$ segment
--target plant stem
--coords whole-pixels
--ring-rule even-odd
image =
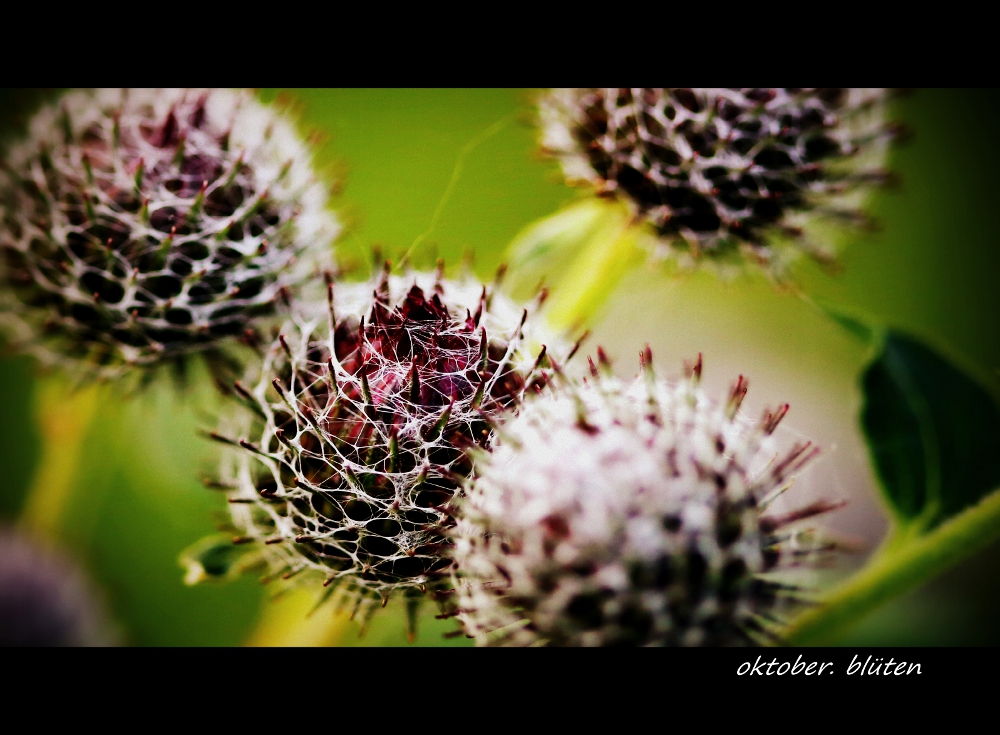
[[[39,383],[35,399],[35,416],[39,427],[42,445],[38,468],[24,504],[20,520],[21,525],[32,534],[42,539],[52,539],[57,535],[77,478],[82,445],[96,413],[102,386],[92,385],[80,388],[74,387],[61,376],[54,376]]]
[[[332,646],[337,644],[349,624],[349,612],[342,611],[332,615],[327,608],[314,609],[317,599],[314,591],[299,588],[289,590],[276,599],[265,601],[261,617],[256,628],[243,645],[267,647],[288,646]]]
[[[845,629],[882,604],[920,584],[1000,537],[1000,491],[995,491],[973,506],[968,508],[925,535],[897,542],[906,532],[902,529],[891,537],[873,561],[866,568],[837,588],[816,608],[807,611],[793,620],[784,638],[789,645],[828,645]]]
[[[640,232],[624,211],[618,213],[592,234],[589,240],[564,277],[560,279],[546,310],[549,322],[557,328],[574,330],[582,327],[610,297],[626,273],[645,257],[637,242]]]

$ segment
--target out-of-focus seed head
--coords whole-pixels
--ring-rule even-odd
[[[403,591],[414,611],[421,594],[447,580],[444,529],[450,525],[449,509],[460,483],[472,470],[468,449],[491,444],[495,417],[521,400],[524,391],[544,385],[549,375],[537,354],[541,336],[523,308],[472,280],[454,281],[426,274],[407,277],[389,276],[386,272],[368,283],[330,285],[330,302],[319,309],[305,304],[285,326],[264,359],[261,374],[236,388],[255,419],[222,430],[237,441],[224,460],[221,483],[227,488],[238,539],[261,550],[275,576],[317,578],[362,610],[362,620],[395,592]]]
[[[581,387],[556,383],[520,407],[518,416],[505,423],[490,455],[477,463],[477,477],[470,481],[453,529],[454,581],[458,593],[453,612],[479,645],[629,646],[634,645],[733,645],[768,641],[776,615],[795,590],[772,578],[777,568],[814,559],[823,546],[807,533],[788,531],[789,524],[835,507],[821,502],[783,517],[767,515],[767,506],[818,451],[807,442],[777,454],[772,433],[787,409],[786,405],[754,424],[738,412],[747,384],[741,377],[724,403],[711,400],[697,386],[701,358],[684,381],[671,383],[654,377],[648,350],[643,375],[627,385],[598,373]]]
[[[540,100],[543,149],[559,157],[568,181],[593,184],[599,195],[618,197],[627,202],[637,217],[649,223],[658,237],[654,239],[657,256],[677,259],[683,267],[706,262],[721,266],[754,262],[779,279],[793,258],[801,251],[827,264],[836,256],[829,239],[811,225],[827,221],[857,225],[866,221],[859,208],[868,186],[886,181],[883,155],[893,132],[884,120],[885,89],[663,89],[562,89],[552,91]]]
[[[87,646],[110,645],[116,643],[116,634],[93,590],[81,572],[57,554],[40,548],[27,538],[7,528],[0,528],[0,646]]]
[[[326,208],[326,190],[313,176],[310,153],[289,121],[248,94],[224,90],[129,90],[72,91],[34,116],[27,137],[12,146],[0,171],[0,269],[4,282],[2,317],[14,344],[53,364],[72,365],[85,374],[112,377],[130,366],[156,366],[200,351],[216,369],[233,362],[219,349],[234,337],[246,334],[307,276],[329,266],[332,241],[340,228]]]

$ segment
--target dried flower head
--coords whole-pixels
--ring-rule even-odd
[[[593,184],[599,195],[619,197],[655,229],[658,255],[675,258],[690,266],[700,259],[716,262],[751,260],[777,277],[799,251],[823,262],[831,261],[835,253],[802,227],[822,217],[861,224],[860,197],[867,185],[884,181],[883,155],[891,133],[884,121],[885,89],[727,89],[687,88],[683,89],[564,89],[552,91],[540,101],[543,149],[559,157],[568,180]]]
[[[27,138],[12,146],[0,171],[0,243],[4,289],[2,315],[16,344],[55,364],[70,362],[90,373],[111,377],[131,365],[154,366],[201,351],[215,368],[228,362],[218,349],[230,337],[243,335],[258,317],[271,314],[284,291],[329,262],[329,246],[339,227],[325,207],[326,192],[311,173],[311,154],[287,120],[248,94],[224,90],[128,90],[73,91],[34,115]]]
[[[579,387],[555,382],[540,396],[524,402],[517,417],[504,424],[490,454],[477,463],[478,478],[470,482],[454,528],[455,583],[458,593],[454,613],[478,644],[585,646],[644,645],[730,645],[767,640],[778,605],[795,591],[764,573],[813,557],[821,546],[806,533],[789,532],[787,525],[835,507],[821,502],[782,517],[766,515],[767,507],[817,451],[809,442],[797,444],[782,456],[775,453],[772,435],[787,410],[787,405],[754,424],[738,412],[748,383],[741,377],[724,403],[712,401],[697,387],[701,358],[683,382],[669,383],[653,376],[651,354],[646,350],[644,375],[627,385],[600,373],[591,363],[594,380]]]
[[[275,576],[316,576],[368,618],[376,601],[384,603],[394,591],[404,590],[414,611],[422,594],[448,575],[443,530],[449,523],[448,508],[463,478],[472,470],[467,448],[488,446],[493,436],[492,418],[519,401],[527,388],[544,384],[548,376],[532,349],[539,337],[525,332],[527,311],[475,281],[451,281],[425,273],[407,278],[388,275],[388,268],[373,282],[329,287],[329,304],[320,310],[306,305],[286,326],[265,357],[258,383],[237,389],[256,417],[251,425],[228,429],[243,438],[225,460],[222,477],[241,542],[258,544]]]

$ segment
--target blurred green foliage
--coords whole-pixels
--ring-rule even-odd
[[[874,195],[871,210],[881,231],[856,238],[844,252],[841,275],[832,279],[815,268],[804,268],[800,275],[805,290],[814,296],[860,308],[898,328],[917,334],[973,369],[994,387],[1000,385],[1000,234],[993,216],[1000,197],[1000,90],[919,90],[894,105],[895,118],[905,123],[913,138],[899,146],[891,154],[891,168],[899,177],[898,187]]]
[[[39,433],[32,415],[32,386],[33,365],[27,357],[6,357],[0,361],[0,434],[0,511],[4,519],[13,519],[20,510],[24,493],[31,481],[39,455]]]
[[[575,194],[563,185],[556,164],[539,158],[530,119],[531,92],[519,90],[489,90],[353,89],[349,90],[297,90],[289,93],[300,112],[304,131],[319,130],[325,137],[317,162],[335,174],[346,169],[344,192],[335,205],[346,212],[350,229],[339,250],[355,258],[363,257],[372,243],[381,245],[389,257],[398,258],[427,228],[449,182],[459,154],[467,143],[499,121],[509,120],[508,124],[469,153],[454,192],[445,206],[437,228],[426,240],[454,267],[466,250],[474,250],[478,275],[489,278],[500,263],[506,246],[526,223],[551,213]],[[262,90],[261,97],[267,101],[277,98],[278,90]]]
[[[527,223],[554,212],[577,195],[562,183],[555,163],[538,158],[530,118],[530,93],[516,90],[353,90],[287,91],[301,116],[303,130],[324,133],[319,163],[343,177],[343,193],[333,203],[351,225],[339,248],[345,259],[361,261],[373,242],[397,259],[428,228],[463,147],[491,125],[509,118],[509,123],[472,150],[435,230],[425,240],[454,265],[468,248],[475,252],[477,274],[487,278],[501,261],[504,248]],[[834,278],[807,264],[798,270],[806,291],[831,302],[857,307],[918,335],[958,360],[995,389],[1000,382],[1000,250],[992,216],[1000,194],[999,92],[927,89],[898,101],[895,115],[915,132],[913,140],[893,153],[893,166],[903,182],[897,190],[877,194],[871,207],[883,230],[855,238],[845,253],[843,273]],[[143,645],[237,645],[246,638],[255,623],[266,592],[253,578],[218,586],[184,587],[176,556],[183,548],[214,530],[213,515],[227,512],[221,498],[198,482],[211,472],[215,448],[195,432],[214,427],[212,392],[198,389],[183,398],[166,382],[143,395],[126,399],[109,394],[86,440],[71,502],[61,525],[63,543],[84,562],[101,585],[129,643]],[[860,644],[1000,644],[1000,549],[993,548],[862,622],[846,642]],[[31,412],[35,371],[25,358],[0,358],[0,516],[14,521],[38,461],[38,436]],[[365,639],[348,630],[346,644],[404,645],[403,606],[392,604],[375,618]],[[0,93],[0,134],[10,134],[45,94],[17,91]],[[427,605],[418,645],[465,644],[465,638],[441,640],[453,624],[436,620]],[[745,287],[746,298],[766,303],[757,284]],[[637,331],[637,339],[653,339],[638,322],[617,327]],[[262,90],[264,100],[276,99],[278,90]]]
[[[901,531],[932,529],[975,504],[1000,486],[1000,411],[994,397],[940,356],[905,335],[888,330],[876,360],[865,371],[862,382],[865,401],[861,420],[881,483]]]

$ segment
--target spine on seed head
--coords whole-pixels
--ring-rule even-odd
[[[799,590],[774,578],[778,569],[815,562],[830,546],[795,524],[839,506],[821,502],[778,516],[767,509],[819,451],[808,441],[776,454],[773,433],[788,409],[785,405],[752,422],[739,411],[748,383],[740,376],[723,402],[712,400],[698,387],[702,359],[686,366],[686,379],[671,383],[655,376],[649,349],[642,356],[642,375],[626,384],[610,376],[610,364],[601,350],[590,379],[580,385],[557,379],[543,392],[520,406],[518,416],[506,422],[492,452],[479,463],[477,476],[470,479],[452,531],[453,582],[458,592],[451,610],[467,633],[483,645],[609,646],[614,645],[731,645],[774,641],[782,607],[795,601]]]
[[[491,288],[471,280],[455,281],[434,273],[391,277],[388,267],[370,282],[352,284],[327,282],[327,297],[321,307],[300,304],[265,356],[260,372],[240,384],[236,391],[249,410],[224,431],[232,435],[221,481],[228,488],[234,524],[241,539],[252,540],[266,559],[273,577],[313,579],[341,604],[352,604],[363,620],[396,593],[405,596],[413,616],[424,593],[443,593],[448,581],[447,528],[452,525],[451,510],[462,480],[472,472],[472,451],[490,447],[498,418],[548,381],[551,372],[543,354],[569,354],[558,335],[544,335],[525,310]]]
[[[861,225],[867,222],[860,208],[868,190],[889,180],[884,168],[885,150],[898,129],[885,123],[886,89],[771,89],[650,88],[646,89],[559,89],[542,96],[539,106],[543,149],[559,158],[568,181],[593,186],[598,195],[622,200],[655,233],[651,243],[656,255],[677,261],[683,267],[707,264],[730,271],[754,263],[778,278],[798,254],[806,254],[822,263],[832,263],[836,254],[820,224]]]
[[[26,138],[12,146],[0,174],[0,274],[4,277],[2,318],[18,346],[50,363],[75,366],[78,372],[111,378],[132,366],[153,367],[201,352],[217,368],[232,361],[221,352],[237,338],[256,331],[261,319],[280,309],[285,298],[315,272],[331,266],[329,246],[340,227],[326,208],[326,190],[312,170],[310,150],[284,116],[256,101],[251,95],[227,90],[130,90],[71,91],[35,115]]]

